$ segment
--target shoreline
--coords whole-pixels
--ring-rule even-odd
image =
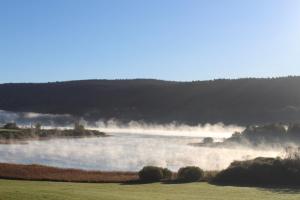
[[[47,137],[43,137],[20,139],[0,139],[0,145],[5,145],[20,144],[25,145],[32,141],[45,141],[59,139],[75,139],[92,138],[99,138],[106,137],[110,137],[113,135],[104,134],[106,135],[100,136],[101,135],[95,136],[59,136]]]
[[[13,124],[14,128],[0,128],[0,144],[8,144],[6,145],[13,144],[28,144],[28,142],[33,141],[39,141],[55,139],[69,139],[67,138],[73,139],[80,138],[103,137],[107,137],[111,136],[103,132],[96,130],[88,129],[84,129],[84,127],[79,127],[72,129],[51,129],[29,128],[20,128]]]
[[[108,171],[86,170],[70,168],[61,168],[43,165],[31,164],[24,164],[4,163],[0,163],[0,179],[17,180],[40,181],[68,182],[94,183],[122,183],[134,181],[138,181],[138,173],[136,172]]]

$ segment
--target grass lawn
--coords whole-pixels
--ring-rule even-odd
[[[227,187],[210,185],[206,183],[176,184],[161,184],[157,183],[153,184],[131,185],[111,184],[75,183],[46,182],[32,181],[22,181],[0,180],[0,200],[83,200],[130,200],[192,200],[196,199],[211,200],[236,200],[240,199],[253,200],[269,200],[283,200],[300,199],[300,189],[296,190],[286,189],[268,189],[258,188],[236,187]]]

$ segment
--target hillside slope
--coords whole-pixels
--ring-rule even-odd
[[[105,119],[116,118],[124,121],[137,120],[143,120],[151,122],[165,123],[175,121],[191,124],[200,123],[214,123],[219,122],[241,124],[279,122],[299,121],[300,117],[300,77],[285,77],[287,78],[265,79],[249,79],[227,80],[204,81],[190,82],[174,82],[146,79],[124,80],[91,80],[45,83],[36,83],[0,84],[0,109],[14,111],[26,111],[43,113],[62,114],[71,114],[77,116],[82,116],[88,119]]]

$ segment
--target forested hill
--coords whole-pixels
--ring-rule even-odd
[[[9,84],[0,84],[0,109],[12,111],[23,111],[58,114],[70,114],[91,119],[105,119],[114,118],[125,121],[134,120],[143,120],[149,122],[167,123],[174,121],[182,122],[191,124],[208,122],[212,123],[221,122],[227,123],[246,124],[276,122],[283,122],[300,121],[300,77],[285,77],[287,78],[265,79],[249,79],[202,81],[190,82],[174,82],[146,79],[124,80],[91,80],[45,83],[31,84],[32,83]]]

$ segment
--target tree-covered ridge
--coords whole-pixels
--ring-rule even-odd
[[[202,123],[214,123],[219,122],[240,124],[244,125],[279,122],[292,122],[299,121],[300,117],[300,94],[299,90],[300,82],[300,77],[288,77],[284,78],[260,79],[215,80],[211,81],[177,82],[165,81],[146,79],[124,80],[92,80],[46,83],[40,83],[0,84],[0,109],[14,111],[25,111],[42,113],[65,114],[69,114],[82,117],[89,119],[105,119],[116,118],[123,121],[138,120],[143,120],[149,122],[166,123],[174,121],[191,124]]]

